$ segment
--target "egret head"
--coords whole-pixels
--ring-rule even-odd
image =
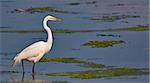
[[[63,19],[56,17],[49,15],[45,17],[46,20],[59,21]]]

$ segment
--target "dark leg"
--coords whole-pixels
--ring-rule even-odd
[[[35,76],[34,75],[36,74],[32,74],[32,79],[35,80]]]
[[[22,63],[22,68],[24,74],[24,67],[23,60],[21,61]]]
[[[24,73],[23,71],[22,78],[22,83],[24,80]]]
[[[34,74],[34,69],[35,63],[33,63],[32,73]]]

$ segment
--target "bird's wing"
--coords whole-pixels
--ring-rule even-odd
[[[42,52],[41,54],[37,55],[39,56],[27,58],[27,60],[34,62],[38,62],[43,56]]]
[[[18,54],[17,53],[17,57],[16,55],[14,59],[14,64],[12,65],[17,65],[15,64],[20,63],[21,60],[29,60],[29,58],[32,58],[32,61],[36,62],[40,60],[40,58],[44,55],[45,51],[45,47],[46,43],[42,41],[38,42],[37,42],[33,44],[32,44],[26,48]]]
[[[26,52],[34,49],[39,48],[45,45],[45,42],[41,41],[34,43],[24,49],[22,52]]]
[[[32,44],[26,48],[20,53],[17,55],[23,58],[21,59],[28,59],[26,58],[36,57],[40,55],[40,54],[44,54],[45,52],[45,42],[41,41],[39,42],[35,42],[37,43]]]

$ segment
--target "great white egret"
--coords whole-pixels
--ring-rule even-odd
[[[22,62],[22,67],[24,73],[24,69],[23,60],[27,60],[28,61],[33,62],[32,72],[34,73],[34,69],[35,63],[39,61],[43,56],[45,53],[49,52],[50,48],[51,49],[53,41],[52,31],[51,30],[47,25],[48,20],[61,20],[61,18],[57,18],[49,15],[45,17],[43,23],[44,28],[47,32],[48,33],[48,37],[46,42],[44,41],[39,41],[34,43],[27,47],[19,53],[18,52],[17,56],[14,57],[13,67],[15,67],[15,65],[21,62]]]

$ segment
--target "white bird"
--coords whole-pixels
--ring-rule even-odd
[[[48,37],[46,42],[44,41],[39,41],[34,43],[27,47],[19,53],[18,52],[17,56],[14,57],[13,67],[15,67],[15,65],[21,62],[22,62],[22,63],[23,73],[24,71],[23,60],[27,60],[28,61],[33,62],[33,66],[32,71],[34,74],[34,69],[35,63],[39,61],[44,55],[44,54],[50,52],[48,51],[52,48],[53,40],[52,32],[51,30],[47,25],[48,20],[61,20],[61,18],[57,18],[49,15],[45,17],[43,23],[44,28],[47,32],[48,33]]]

